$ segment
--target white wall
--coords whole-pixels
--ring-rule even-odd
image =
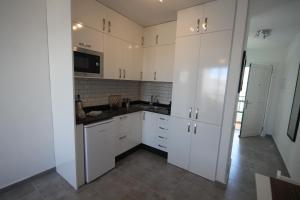
[[[0,92],[1,90],[0,104],[0,188],[4,187],[46,170],[55,166],[51,105],[47,39],[46,18],[46,0],[29,0],[25,1],[15,0],[0,0],[0,7]]]
[[[253,64],[260,64],[266,66],[272,65],[273,66],[273,70],[272,79],[270,86],[270,91],[267,108],[266,111],[266,116],[263,133],[265,134],[272,135],[275,121],[275,115],[276,117],[278,99],[277,96],[279,95],[280,89],[280,78],[282,71],[285,68],[284,63],[286,56],[287,49],[285,48],[281,48],[283,49],[247,49],[247,58],[248,64],[252,63]]]
[[[298,135],[295,143],[290,140],[287,135],[287,131],[291,109],[293,101],[294,93],[299,65],[300,61],[300,32],[293,41],[289,47],[285,61],[284,67],[280,74],[280,91],[278,97],[278,102],[277,107],[278,107],[274,124],[274,132],[273,137],[280,152],[291,176],[295,180],[300,182],[300,161],[299,157],[300,153],[300,128],[298,131]]]

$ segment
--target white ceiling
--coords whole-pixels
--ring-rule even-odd
[[[163,3],[161,3],[157,0],[96,0],[108,7],[116,11],[132,20],[141,25],[145,27],[159,24],[170,21],[176,20],[177,16],[177,11],[186,8],[201,4],[213,0],[163,0]]]
[[[249,32],[247,46],[248,49],[263,49],[282,48],[286,48],[291,42],[296,35],[296,34],[300,32],[300,0],[250,0],[249,15],[250,19],[249,28]],[[265,40],[260,38],[255,38],[255,34],[258,29],[272,29],[272,35]]]

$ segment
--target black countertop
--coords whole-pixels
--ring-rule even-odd
[[[88,116],[86,118],[82,119],[76,119],[76,124],[83,124],[85,125],[99,122],[111,119],[114,117],[141,111],[147,111],[157,113],[159,114],[170,115],[170,110],[168,105],[161,104],[157,104],[151,105],[149,103],[141,102],[136,102],[127,109],[125,108],[110,109],[107,105],[101,106],[97,106],[85,108],[83,109],[87,112],[98,110],[100,110],[103,112],[98,116],[94,117]]]

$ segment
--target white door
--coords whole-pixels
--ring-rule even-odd
[[[201,5],[197,6],[182,10],[178,12],[177,19],[177,27],[176,36],[183,36],[190,35],[199,34],[200,32],[202,21],[201,21],[203,17],[203,7],[204,6]]]
[[[173,44],[169,44],[171,45],[165,45],[157,46],[156,49],[156,66],[155,64],[156,79],[157,81],[166,82],[172,82],[173,80],[174,59],[175,53],[175,45]]]
[[[152,113],[148,112],[143,112],[143,120],[142,137],[142,143],[152,147],[155,147],[155,122],[152,117]]]
[[[242,122],[241,133],[241,137],[254,136],[260,135],[262,131],[265,117],[265,113],[268,99],[269,89],[271,80],[272,72],[272,66],[268,66],[251,64],[248,81],[245,101],[245,105]]]
[[[155,26],[157,27],[156,31],[157,39],[157,44],[159,45],[170,44],[174,44],[176,39],[176,21],[172,21],[174,22],[170,22],[162,24]]]
[[[144,82],[145,81],[154,81],[155,66],[156,62],[156,48],[154,45],[153,47],[149,47],[143,48],[143,74],[142,74]]]
[[[199,122],[194,124],[193,122],[191,141],[190,166],[189,170],[194,173],[213,181],[215,180],[215,175],[219,148],[220,132],[220,127],[213,125]]]
[[[201,38],[200,63],[198,71],[198,75],[197,94],[195,104],[195,119],[198,121],[205,122],[217,125],[221,125],[223,111],[225,92],[226,88],[227,74],[229,66],[229,59],[231,47],[232,31],[222,31],[208,34],[203,34]]]
[[[217,0],[204,4],[204,17],[202,23],[207,23],[207,27],[206,31],[202,25],[201,24],[201,28],[202,32],[211,32],[223,30],[228,30],[233,29],[233,26],[235,14],[236,0]]]
[[[170,126],[168,140],[168,162],[175,165],[179,167],[187,170],[189,169],[190,149],[191,138],[192,124],[190,120],[175,117],[171,117],[170,120]]]
[[[173,80],[172,103],[171,115],[174,116],[186,118],[192,118],[192,114],[193,110],[196,93],[196,89],[198,74],[198,69],[200,46],[200,36],[189,36],[185,37],[177,38],[176,42],[175,55],[174,73]]]
[[[127,126],[129,129],[128,138],[127,143],[128,141],[127,150],[128,150],[140,144],[141,142],[142,129],[140,128],[142,127],[141,118],[140,112],[135,112],[137,113],[128,114],[128,122]]]

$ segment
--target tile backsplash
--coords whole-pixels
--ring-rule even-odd
[[[99,105],[108,104],[108,95],[122,95],[122,98],[128,98],[132,100],[138,100],[151,101],[151,95],[157,96],[160,103],[168,104],[171,100],[172,92],[172,83],[154,82],[125,81],[113,80],[86,79],[75,79],[75,95],[80,94],[83,101],[83,106],[92,106]]]

